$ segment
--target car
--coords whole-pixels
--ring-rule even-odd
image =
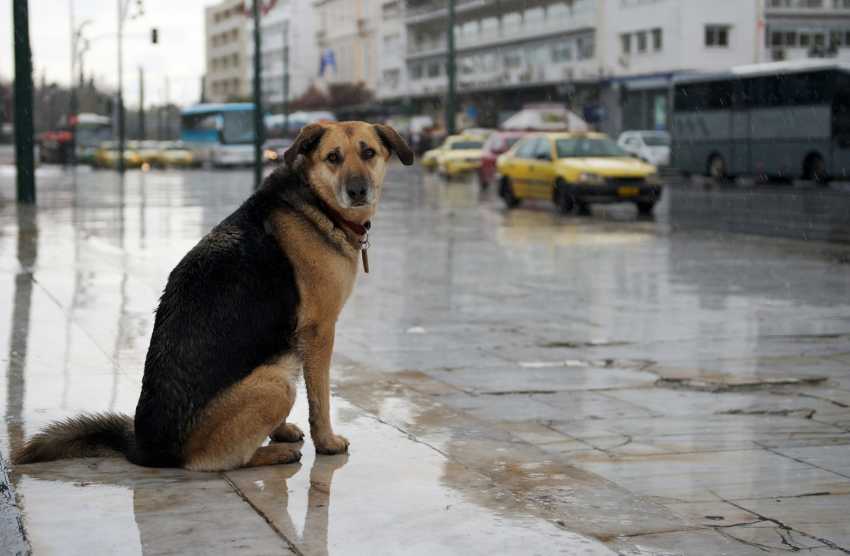
[[[617,144],[626,151],[644,161],[657,166],[669,166],[670,162],[670,146],[671,142],[670,135],[664,131],[624,131],[618,138]]]
[[[499,156],[508,150],[521,138],[528,133],[520,131],[500,131],[491,134],[485,143],[482,151],[480,168],[478,170],[479,182],[482,189],[486,189],[490,186],[494,179],[496,174],[496,162]]]
[[[267,164],[278,164],[282,162],[284,154],[288,148],[292,145],[293,141],[289,138],[277,138],[268,140],[263,146],[263,161]]]
[[[633,202],[641,214],[650,214],[661,195],[662,185],[655,166],[636,159],[623,150],[605,134],[593,132],[561,132],[528,135],[516,143],[512,149],[498,158],[497,167],[500,174],[499,193],[509,208],[517,207],[524,199],[534,198],[552,200],[562,213],[569,213],[575,206],[583,213],[587,213],[591,203]]]
[[[166,142],[160,145],[160,151],[158,161],[158,166],[165,167],[188,168],[197,166],[197,162],[191,150],[184,144],[178,141]]]
[[[128,141],[125,149],[137,153],[141,160],[141,165],[148,169],[160,165],[161,153],[161,145],[155,141],[149,141]]]
[[[457,176],[470,171],[477,171],[481,163],[481,158],[484,141],[482,138],[469,136],[462,139],[453,141],[448,144],[447,148],[437,155],[437,164],[440,175],[449,178]]]
[[[431,172],[435,171],[438,167],[438,158],[444,151],[448,150],[450,145],[456,141],[462,141],[468,139],[481,140],[479,137],[462,134],[457,134],[446,137],[442,144],[441,143],[438,147],[425,151],[419,160],[425,170]]]
[[[104,142],[97,150],[95,154],[94,165],[99,168],[117,168],[118,156],[118,142]],[[135,151],[125,146],[124,155],[124,162],[125,168],[140,168],[143,163],[142,157]]]

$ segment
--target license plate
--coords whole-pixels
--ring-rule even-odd
[[[618,195],[621,197],[633,197],[639,195],[639,187],[618,187]]]

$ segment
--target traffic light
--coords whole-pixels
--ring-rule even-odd
[[[151,31],[151,43],[154,44],[158,44],[158,29],[156,28],[152,28]]]

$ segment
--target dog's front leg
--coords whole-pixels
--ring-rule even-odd
[[[347,452],[349,443],[347,439],[333,433],[330,418],[330,396],[329,375],[334,339],[335,328],[333,324],[328,326],[316,326],[303,331],[302,342],[304,353],[304,372],[309,408],[309,421],[312,439],[317,452],[321,454],[335,454]]]

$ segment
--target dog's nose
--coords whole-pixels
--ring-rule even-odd
[[[353,205],[365,204],[368,196],[369,185],[366,179],[362,177],[356,177],[347,181],[346,186],[346,191]]]

